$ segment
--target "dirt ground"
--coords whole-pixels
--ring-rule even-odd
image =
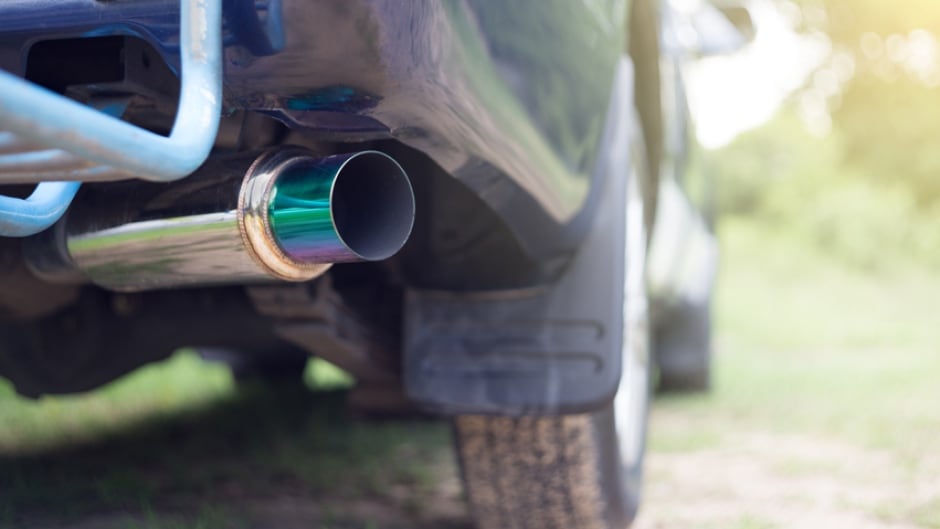
[[[690,451],[652,452],[647,461],[646,487],[642,511],[634,527],[638,529],[682,529],[705,528],[754,529],[899,529],[932,528],[940,526],[937,510],[940,493],[940,474],[931,474],[923,467],[911,469],[888,453],[808,435],[755,433],[737,433],[718,446]],[[662,413],[655,417],[654,424],[682,420],[681,416]]]

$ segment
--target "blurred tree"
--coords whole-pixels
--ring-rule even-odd
[[[858,44],[862,35],[869,32],[883,35],[906,34],[917,29],[924,29],[934,34],[940,34],[940,3],[935,0],[905,0],[901,2],[886,2],[882,0],[796,0],[803,13],[803,20],[809,28],[826,32],[835,42],[847,44],[851,46]]]
[[[881,0],[780,0],[781,12],[797,20],[800,31],[831,43],[831,54],[784,110],[762,127],[743,134],[731,144],[711,154],[710,165],[719,178],[719,208],[723,215],[744,215],[773,231],[784,232],[848,263],[871,270],[907,264],[940,266],[940,147],[940,53],[940,0],[907,0],[888,4]]]
[[[833,45],[832,59],[811,79],[804,95],[809,101],[822,99],[826,101],[833,128],[841,134],[846,164],[857,170],[860,175],[878,181],[900,183],[912,192],[917,209],[926,210],[940,205],[940,150],[934,146],[940,137],[940,42],[940,3],[936,0],[908,0],[888,3],[881,0],[800,0],[795,4],[799,7],[801,26],[804,31],[825,33]]]
[[[833,114],[834,124],[841,130],[846,141],[845,148],[846,161],[860,169],[871,178],[877,180],[898,180],[913,191],[917,206],[922,209],[940,203],[940,150],[936,147],[940,138],[940,90],[906,78],[888,82],[865,74],[858,77],[847,86],[840,105]]]

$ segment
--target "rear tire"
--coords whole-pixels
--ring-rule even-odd
[[[657,391],[665,393],[704,392],[709,390],[711,381],[711,316],[709,303],[683,303],[670,309],[663,319],[664,323],[654,333],[655,355],[659,376]]]
[[[551,417],[506,417],[464,416],[455,420],[455,434],[465,488],[477,526],[481,529],[603,529],[627,527],[635,516],[639,502],[641,469],[639,463],[619,474],[620,460],[617,450],[612,406],[592,414]]]

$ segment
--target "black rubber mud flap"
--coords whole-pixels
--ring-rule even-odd
[[[592,411],[611,401],[619,382],[623,319],[623,304],[625,191],[622,176],[613,180],[587,240],[557,283],[537,289],[475,293],[460,293],[411,290],[406,296],[405,387],[411,399],[438,411],[449,413],[547,414]]]
[[[604,189],[589,234],[567,268],[554,284],[532,289],[476,292],[409,291],[406,296],[404,351],[404,380],[409,397],[433,411],[450,414],[538,415],[595,411],[612,401],[620,379],[623,321],[625,257],[625,223],[627,219],[627,180],[636,177],[630,114],[626,114],[626,122],[607,144],[613,147],[600,158]]]

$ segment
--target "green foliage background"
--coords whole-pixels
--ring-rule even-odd
[[[711,164],[719,180],[719,207],[722,215],[742,216],[803,240],[857,267],[879,269],[912,264],[940,266],[940,90],[940,81],[908,68],[902,56],[864,51],[863,40],[885,43],[894,36],[896,41],[926,30],[936,37],[940,31],[940,1],[916,0],[887,4],[879,0],[807,0],[796,4],[801,8],[802,31],[826,33],[833,45],[833,54],[852,59],[854,75],[827,101],[832,122],[831,134],[821,137],[809,133],[791,104],[767,125],[745,134],[726,147],[712,153]],[[804,90],[814,90],[812,77]]]

